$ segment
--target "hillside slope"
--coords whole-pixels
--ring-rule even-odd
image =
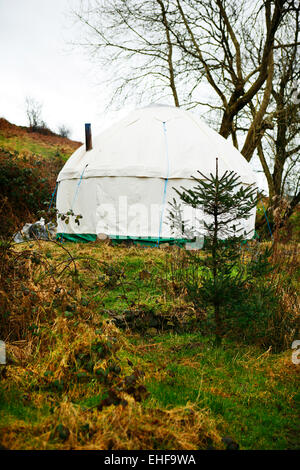
[[[0,147],[12,152],[16,151],[20,153],[27,153],[34,154],[45,157],[53,157],[58,151],[64,158],[68,158],[81,144],[81,142],[74,141],[67,138],[62,137],[47,129],[45,129],[44,133],[36,132],[32,132],[31,128],[17,125],[11,123],[4,118],[0,118]]]
[[[57,175],[67,159],[82,143],[59,136],[46,128],[43,132],[32,132],[31,128],[17,126],[0,117],[0,236],[7,237],[20,228],[27,222],[33,222],[39,218],[39,211],[45,209],[45,202],[49,200],[54,188]]]

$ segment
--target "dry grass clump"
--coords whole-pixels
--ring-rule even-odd
[[[44,331],[41,336],[41,343],[47,344],[48,353],[45,353],[43,361],[38,360],[36,366],[41,367],[40,374],[50,370],[53,373],[50,375],[56,379],[63,377],[67,380],[72,377],[73,373],[82,369],[88,373],[93,373],[99,368],[105,369],[108,361],[115,357],[116,352],[125,344],[125,338],[120,336],[119,332],[112,323],[100,320],[98,325],[91,325],[85,322],[70,321],[66,318],[61,317],[57,317],[54,322],[51,328]]]
[[[1,427],[1,444],[10,449],[76,449],[81,450],[100,449],[204,449],[208,447],[222,448],[221,436],[218,430],[218,423],[207,410],[198,410],[193,404],[168,410],[149,408],[141,403],[147,395],[147,391],[143,384],[145,374],[127,359],[126,350],[130,348],[124,335],[109,321],[102,321],[101,326],[95,327],[83,322],[74,325],[74,321],[58,316],[54,321],[51,329],[45,329],[39,339],[41,345],[46,342],[47,348],[41,348],[42,354],[33,356],[28,367],[12,366],[7,368],[8,389],[14,383],[23,394],[37,410],[42,410],[44,406],[51,406],[50,413],[42,414],[34,422],[15,420]],[[84,406],[79,404],[80,400],[89,397],[99,397],[94,406]]]
[[[73,312],[76,308],[76,314],[83,319],[90,317],[91,313],[89,309],[81,303],[81,292],[77,277],[77,266],[74,258],[66,247],[53,242],[43,243],[39,241],[31,242],[17,246],[10,241],[0,243],[0,337],[8,343],[19,341],[37,339],[40,335],[42,324],[50,322],[60,314],[66,311]],[[53,257],[51,249],[53,245],[58,248]]]
[[[16,421],[6,430],[2,430],[4,438],[1,444],[11,449],[35,449],[114,450],[153,450],[157,449],[174,450],[184,450],[204,449],[212,447],[219,449],[223,448],[221,437],[216,428],[216,421],[210,417],[210,413],[206,410],[197,411],[192,405],[181,408],[175,408],[171,410],[145,409],[131,398],[127,396],[128,403],[125,407],[121,405],[108,407],[101,412],[94,410],[90,412],[84,412],[78,407],[67,401],[61,403],[55,410],[52,416],[37,424],[31,425]]]
[[[5,371],[11,384],[16,384],[19,390],[30,394],[32,403],[38,408],[42,406],[51,404],[56,395],[63,400],[67,397],[73,401],[77,401],[86,396],[104,395],[108,393],[113,394],[114,401],[119,402],[119,393],[124,387],[124,377],[134,371],[116,355],[126,344],[124,337],[120,336],[119,332],[111,322],[100,321],[97,327],[84,322],[74,322],[62,317],[57,317],[50,328],[43,328],[37,345],[33,348],[31,342],[24,342],[23,347],[8,344],[7,349],[9,364],[14,364]],[[134,385],[138,385],[139,380],[135,380]],[[135,389],[131,392],[135,395]]]

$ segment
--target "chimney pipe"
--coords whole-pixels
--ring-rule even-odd
[[[91,124],[89,123],[85,123],[85,135],[86,151],[88,151],[92,149],[92,139],[91,128]]]

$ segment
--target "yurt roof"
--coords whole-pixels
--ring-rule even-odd
[[[58,176],[58,181],[70,179],[111,176],[118,177],[133,176],[137,177],[178,178],[189,178],[196,175],[198,170],[207,175],[215,172],[216,156],[219,160],[219,170],[222,174],[226,170],[233,170],[239,174],[243,182],[250,184],[256,180],[249,164],[233,145],[208,126],[192,113],[176,107],[154,105],[132,111],[126,118],[113,125],[93,139],[93,148],[87,152],[84,145],[77,149],[67,162]]]

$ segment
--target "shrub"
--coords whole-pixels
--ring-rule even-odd
[[[299,307],[295,290],[281,284],[274,285],[272,281],[268,279],[262,279],[250,288],[246,289],[245,296],[243,303],[231,305],[227,312],[225,320],[227,336],[229,336],[236,340],[259,345],[265,348],[271,348],[273,352],[277,352],[285,350],[291,347],[293,340],[299,337],[299,326],[297,323],[297,314]]]
[[[206,237],[205,250],[188,252],[181,255],[173,254],[173,261],[171,265],[171,286],[175,293],[181,290],[199,313],[199,328],[203,331],[214,331],[218,344],[223,336],[230,336],[236,339],[271,347],[275,352],[289,347],[297,334],[297,313],[299,309],[296,290],[296,270],[299,265],[297,250],[291,250],[291,256],[279,248],[278,233],[274,235],[272,248],[254,241],[246,242],[237,229],[239,220],[247,218],[256,202],[253,188],[242,189],[237,176],[232,172],[219,176],[216,168],[216,175],[208,178],[201,174],[202,179],[194,178],[197,184],[195,188],[178,192],[182,202],[196,208],[202,208],[211,218],[211,223],[203,223]],[[182,226],[182,220],[177,215],[175,209],[180,206],[174,201],[170,217],[175,227],[178,220]],[[228,220],[233,226],[228,227]]]
[[[47,161],[37,156],[30,156],[22,155],[17,152],[13,153],[0,148],[0,185],[1,189],[0,200],[0,235],[7,237],[18,230],[25,222],[35,221],[39,216],[39,211],[45,208],[45,201],[49,200],[49,197],[55,185],[56,176],[63,164],[61,156],[59,155],[52,159]]]
[[[62,136],[60,137],[68,138],[70,137],[71,131],[69,128],[64,125],[60,125],[58,128],[58,135]]]
[[[193,278],[191,283],[189,277],[185,285],[189,296],[197,308],[212,308],[214,312],[216,343],[220,343],[224,331],[223,320],[224,313],[231,301],[240,300],[243,295],[243,289],[247,279],[244,265],[240,259],[241,244],[247,235],[239,226],[241,221],[249,218],[257,202],[256,195],[257,190],[253,185],[243,186],[239,177],[234,171],[226,172],[220,177],[218,171],[218,159],[216,159],[216,173],[208,177],[199,172],[199,178],[193,178],[195,182],[195,187],[191,189],[182,188],[182,192],[177,192],[182,202],[197,209],[201,209],[208,218],[209,222],[204,222],[204,233],[206,241],[206,257],[200,257],[192,252],[190,256],[192,265],[196,266],[201,272],[201,277]],[[189,225],[178,217],[175,210],[179,207],[176,202],[172,206],[173,211],[170,216],[174,228],[176,228],[177,220],[184,229]]]

